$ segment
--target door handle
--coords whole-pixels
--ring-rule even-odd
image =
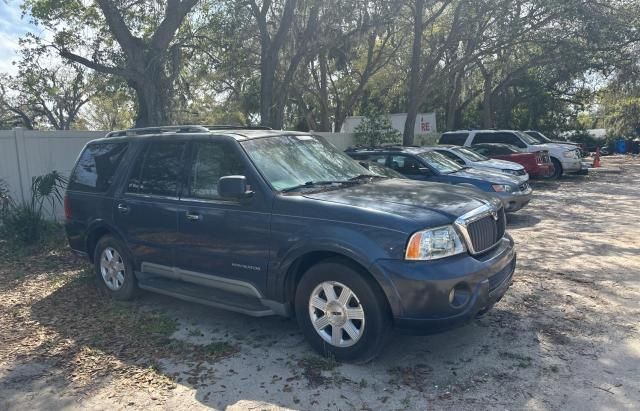
[[[202,216],[200,214],[192,212],[186,212],[186,218],[191,221],[198,221],[202,220]]]
[[[118,211],[124,214],[128,213],[130,209],[128,208],[130,207],[123,203],[119,203],[117,206]]]

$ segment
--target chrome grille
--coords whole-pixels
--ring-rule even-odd
[[[486,205],[458,219],[456,223],[462,231],[471,254],[479,254],[487,251],[492,248],[501,240],[505,233],[506,227],[506,215],[502,207],[496,211],[493,207]],[[496,218],[491,211],[495,211]]]

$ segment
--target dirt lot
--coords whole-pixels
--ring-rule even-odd
[[[607,158],[604,164],[622,166],[623,175],[605,174],[566,178],[557,183],[539,184],[531,207],[511,218],[509,230],[518,244],[519,259],[514,286],[490,314],[462,329],[430,337],[396,336],[378,360],[365,366],[341,365],[314,355],[292,321],[279,318],[255,319],[147,293],[133,303],[113,303],[96,291],[89,268],[64,249],[64,240],[59,238],[35,250],[17,250],[0,240],[0,409],[94,409],[193,409],[211,407],[218,409],[486,409],[640,409],[640,160]]]

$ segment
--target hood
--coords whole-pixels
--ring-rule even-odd
[[[490,159],[490,160],[478,162],[473,163],[474,167],[476,165],[480,168],[491,168],[511,170],[521,170],[525,168],[521,165],[514,162],[497,159]]]
[[[502,184],[519,185],[519,180],[513,176],[508,175],[503,173],[486,170],[471,168],[467,168],[460,171],[451,174],[452,176],[484,181],[485,182],[496,184]]]
[[[438,183],[420,182],[411,180],[393,179],[388,179],[380,181],[348,187],[340,189],[307,194],[303,195],[310,199],[336,203],[398,215],[416,221],[421,221],[434,213],[444,216],[450,222],[472,210],[491,202],[499,205],[499,201],[474,189]]]

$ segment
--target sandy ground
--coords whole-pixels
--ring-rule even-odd
[[[41,284],[33,278],[0,287],[3,316],[0,343],[0,409],[228,409],[232,410],[293,409],[370,410],[387,409],[552,409],[615,410],[640,408],[640,160],[606,158],[604,163],[624,168],[623,175],[605,174],[566,178],[556,183],[537,184],[533,204],[510,219],[509,231],[517,242],[519,259],[514,284],[503,300],[485,317],[455,331],[428,337],[395,336],[380,358],[368,365],[341,365],[314,355],[292,320],[277,318],[256,319],[145,293],[137,302],[136,309],[152,312],[160,310],[178,323],[167,344],[182,342],[190,347],[222,342],[234,348],[217,357],[166,355],[156,346],[157,355],[136,354],[140,359],[122,347],[125,335],[117,335],[107,344],[64,334],[50,311],[63,306],[54,299],[38,310],[38,304],[65,290],[31,292]],[[93,372],[85,382],[77,375],[87,367],[100,368],[106,357],[119,372]],[[61,341],[75,349],[73,357],[61,357]],[[15,331],[25,324],[28,336],[39,335],[37,344]],[[49,349],[45,344],[55,336],[60,340]],[[76,362],[76,371],[69,371],[69,362]],[[75,317],[88,314],[82,309]],[[94,320],[99,323],[100,310]]]

